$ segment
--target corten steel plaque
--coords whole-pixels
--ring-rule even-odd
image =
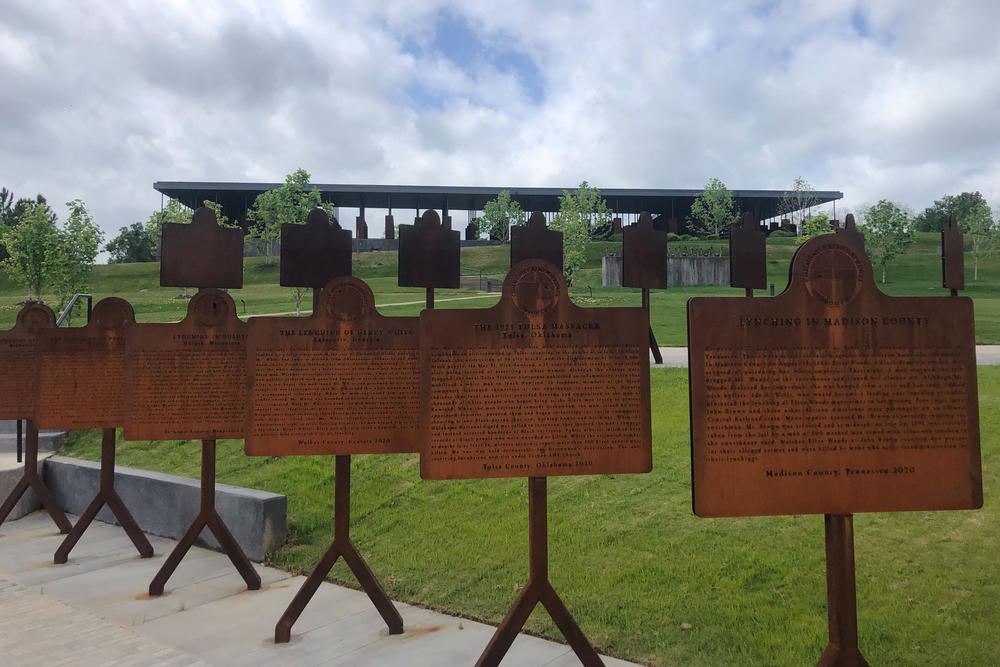
[[[437,213],[432,209],[428,209],[419,219],[418,225],[399,225],[398,276],[398,285],[408,287],[443,288],[460,288],[460,232],[448,229],[443,226]]]
[[[36,393],[36,420],[40,428],[116,428],[124,424],[125,343],[129,328],[136,323],[133,308],[126,300],[110,297],[102,300],[94,307],[92,320],[86,326],[75,328],[56,328],[41,331],[39,336]]]
[[[243,231],[239,228],[222,228],[217,223],[215,213],[207,207],[201,207],[194,212],[191,224],[166,223],[162,226],[161,249],[160,286],[182,287],[241,288],[243,281]]]
[[[350,230],[343,230],[335,218],[331,220],[323,209],[317,208],[309,212],[305,225],[285,224],[281,225],[280,272],[280,282],[281,286],[321,288],[334,278],[352,274],[352,240]]]
[[[941,232],[942,246],[942,264],[943,286],[949,289],[959,290],[964,289],[964,252],[962,236],[957,227],[955,216],[950,216],[948,226]]]
[[[814,238],[802,245],[793,258],[788,289],[775,298],[694,298],[688,301],[688,319],[694,512],[701,516],[731,516],[977,508],[983,504],[972,300],[964,297],[889,297],[880,292],[873,281],[871,263],[850,233],[851,220],[846,231]]]
[[[136,324],[130,330],[126,342],[126,387],[124,438],[131,440],[243,438],[246,401],[245,360],[247,325],[239,320],[231,296],[219,290],[203,288],[192,298],[185,318],[179,323]]]
[[[55,316],[50,308],[40,303],[28,303],[19,312],[14,326],[10,330],[0,331],[0,419],[32,419],[34,415],[34,393],[37,339],[43,329],[55,327]]]
[[[739,288],[752,289],[765,289],[767,285],[766,268],[766,235],[758,229],[751,214],[746,213],[740,223],[735,223],[730,226],[729,246],[730,262],[730,286]]]
[[[622,286],[655,289],[667,289],[668,240],[666,232],[656,231],[650,213],[644,211],[640,215],[637,223],[624,228],[622,245],[623,267]]]
[[[321,295],[317,312],[305,318],[251,317],[248,327],[247,377],[250,402],[246,427],[246,453],[250,455],[313,455],[418,452],[419,424],[419,354],[417,317],[385,317],[376,312],[372,290],[360,279],[340,276],[329,283]]]
[[[511,253],[511,267],[527,259],[542,259],[561,269],[563,265],[563,234],[559,231],[548,229],[543,212],[535,211],[531,215],[526,226],[515,226],[510,229],[511,241],[510,245]]]
[[[421,373],[421,476],[430,479],[513,477],[639,472],[651,470],[649,370],[647,347],[648,315],[642,308],[581,308],[571,303],[562,274],[553,264],[540,260],[526,260],[512,268],[505,280],[500,301],[490,309],[424,310],[420,317]]]

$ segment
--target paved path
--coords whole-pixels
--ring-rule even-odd
[[[500,293],[493,293],[470,296],[446,298],[435,298],[435,304],[444,302],[470,300],[488,298],[499,298]],[[380,303],[376,304],[377,308],[381,308],[399,306],[424,305],[427,299],[423,298],[419,300],[403,302],[387,303]],[[251,317],[263,317],[296,315],[296,311],[285,311],[287,312],[267,313],[260,314],[256,313],[239,315],[239,319],[247,319]],[[301,316],[312,314],[312,308],[301,309]]]
[[[662,365],[656,365],[650,352],[650,365],[655,368],[674,367],[686,368],[688,364],[687,347],[659,347],[663,361]],[[1000,345],[976,345],[977,366],[995,365],[1000,365]]]
[[[0,664],[20,667],[66,665],[403,665],[407,667],[473,665],[494,631],[494,627],[397,602],[407,632],[391,637],[365,594],[328,583],[322,585],[294,627],[290,644],[273,643],[273,626],[305,579],[273,568],[255,566],[262,579],[261,591],[248,591],[225,555],[194,546],[168,582],[165,595],[154,599],[145,594],[149,583],[175,542],[150,535],[156,556],[141,560],[121,528],[97,522],[91,525],[65,565],[52,565],[52,556],[62,538],[46,514],[37,511],[27,517],[0,525]],[[563,667],[580,664],[567,645],[522,635],[514,643],[503,665]],[[623,667],[633,664],[608,658],[607,667]]]

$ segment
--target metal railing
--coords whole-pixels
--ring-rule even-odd
[[[63,322],[67,320],[70,316],[72,309],[81,298],[85,298],[87,301],[87,322],[90,322],[92,314],[92,295],[88,294],[78,293],[73,295],[68,304],[60,315],[56,321],[56,327],[61,326]]]

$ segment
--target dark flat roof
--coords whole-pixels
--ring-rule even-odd
[[[566,190],[572,192],[576,188],[443,186],[341,184],[315,184],[323,199],[341,207],[414,210],[431,208],[450,211],[479,210],[502,191],[506,189],[525,211],[555,212],[559,210],[558,197]],[[258,194],[277,187],[282,183],[253,183],[158,181],[153,184],[156,190],[192,208],[199,207],[205,199],[220,202],[224,213],[233,219],[242,220]],[[685,220],[696,196],[701,193],[701,189],[649,189],[601,188],[600,193],[615,213],[634,214],[644,211]],[[785,190],[737,190],[731,192],[741,211],[751,211],[758,221],[777,216],[780,202],[789,192]],[[811,191],[814,206],[841,199],[844,193],[837,191]]]

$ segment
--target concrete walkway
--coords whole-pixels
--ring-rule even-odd
[[[650,365],[655,368],[676,367],[686,368],[688,364],[687,347],[659,347],[663,361],[662,365],[656,365],[650,352]],[[1000,345],[976,345],[977,366],[995,365],[1000,365]]]
[[[305,579],[273,568],[255,566],[262,577],[262,590],[249,592],[225,555],[194,546],[168,582],[165,595],[151,599],[145,591],[175,542],[150,535],[156,556],[141,560],[121,528],[94,521],[65,565],[52,565],[52,556],[62,538],[45,512],[35,512],[27,517],[0,525],[0,664],[26,667],[33,665],[393,665],[417,666],[473,665],[494,632],[494,627],[397,602],[407,632],[392,637],[365,594],[328,583],[322,585],[294,627],[290,644],[273,643],[273,626]],[[547,667],[567,667],[580,663],[566,645],[521,634],[502,664]],[[633,663],[607,658],[607,667],[623,667]]]

